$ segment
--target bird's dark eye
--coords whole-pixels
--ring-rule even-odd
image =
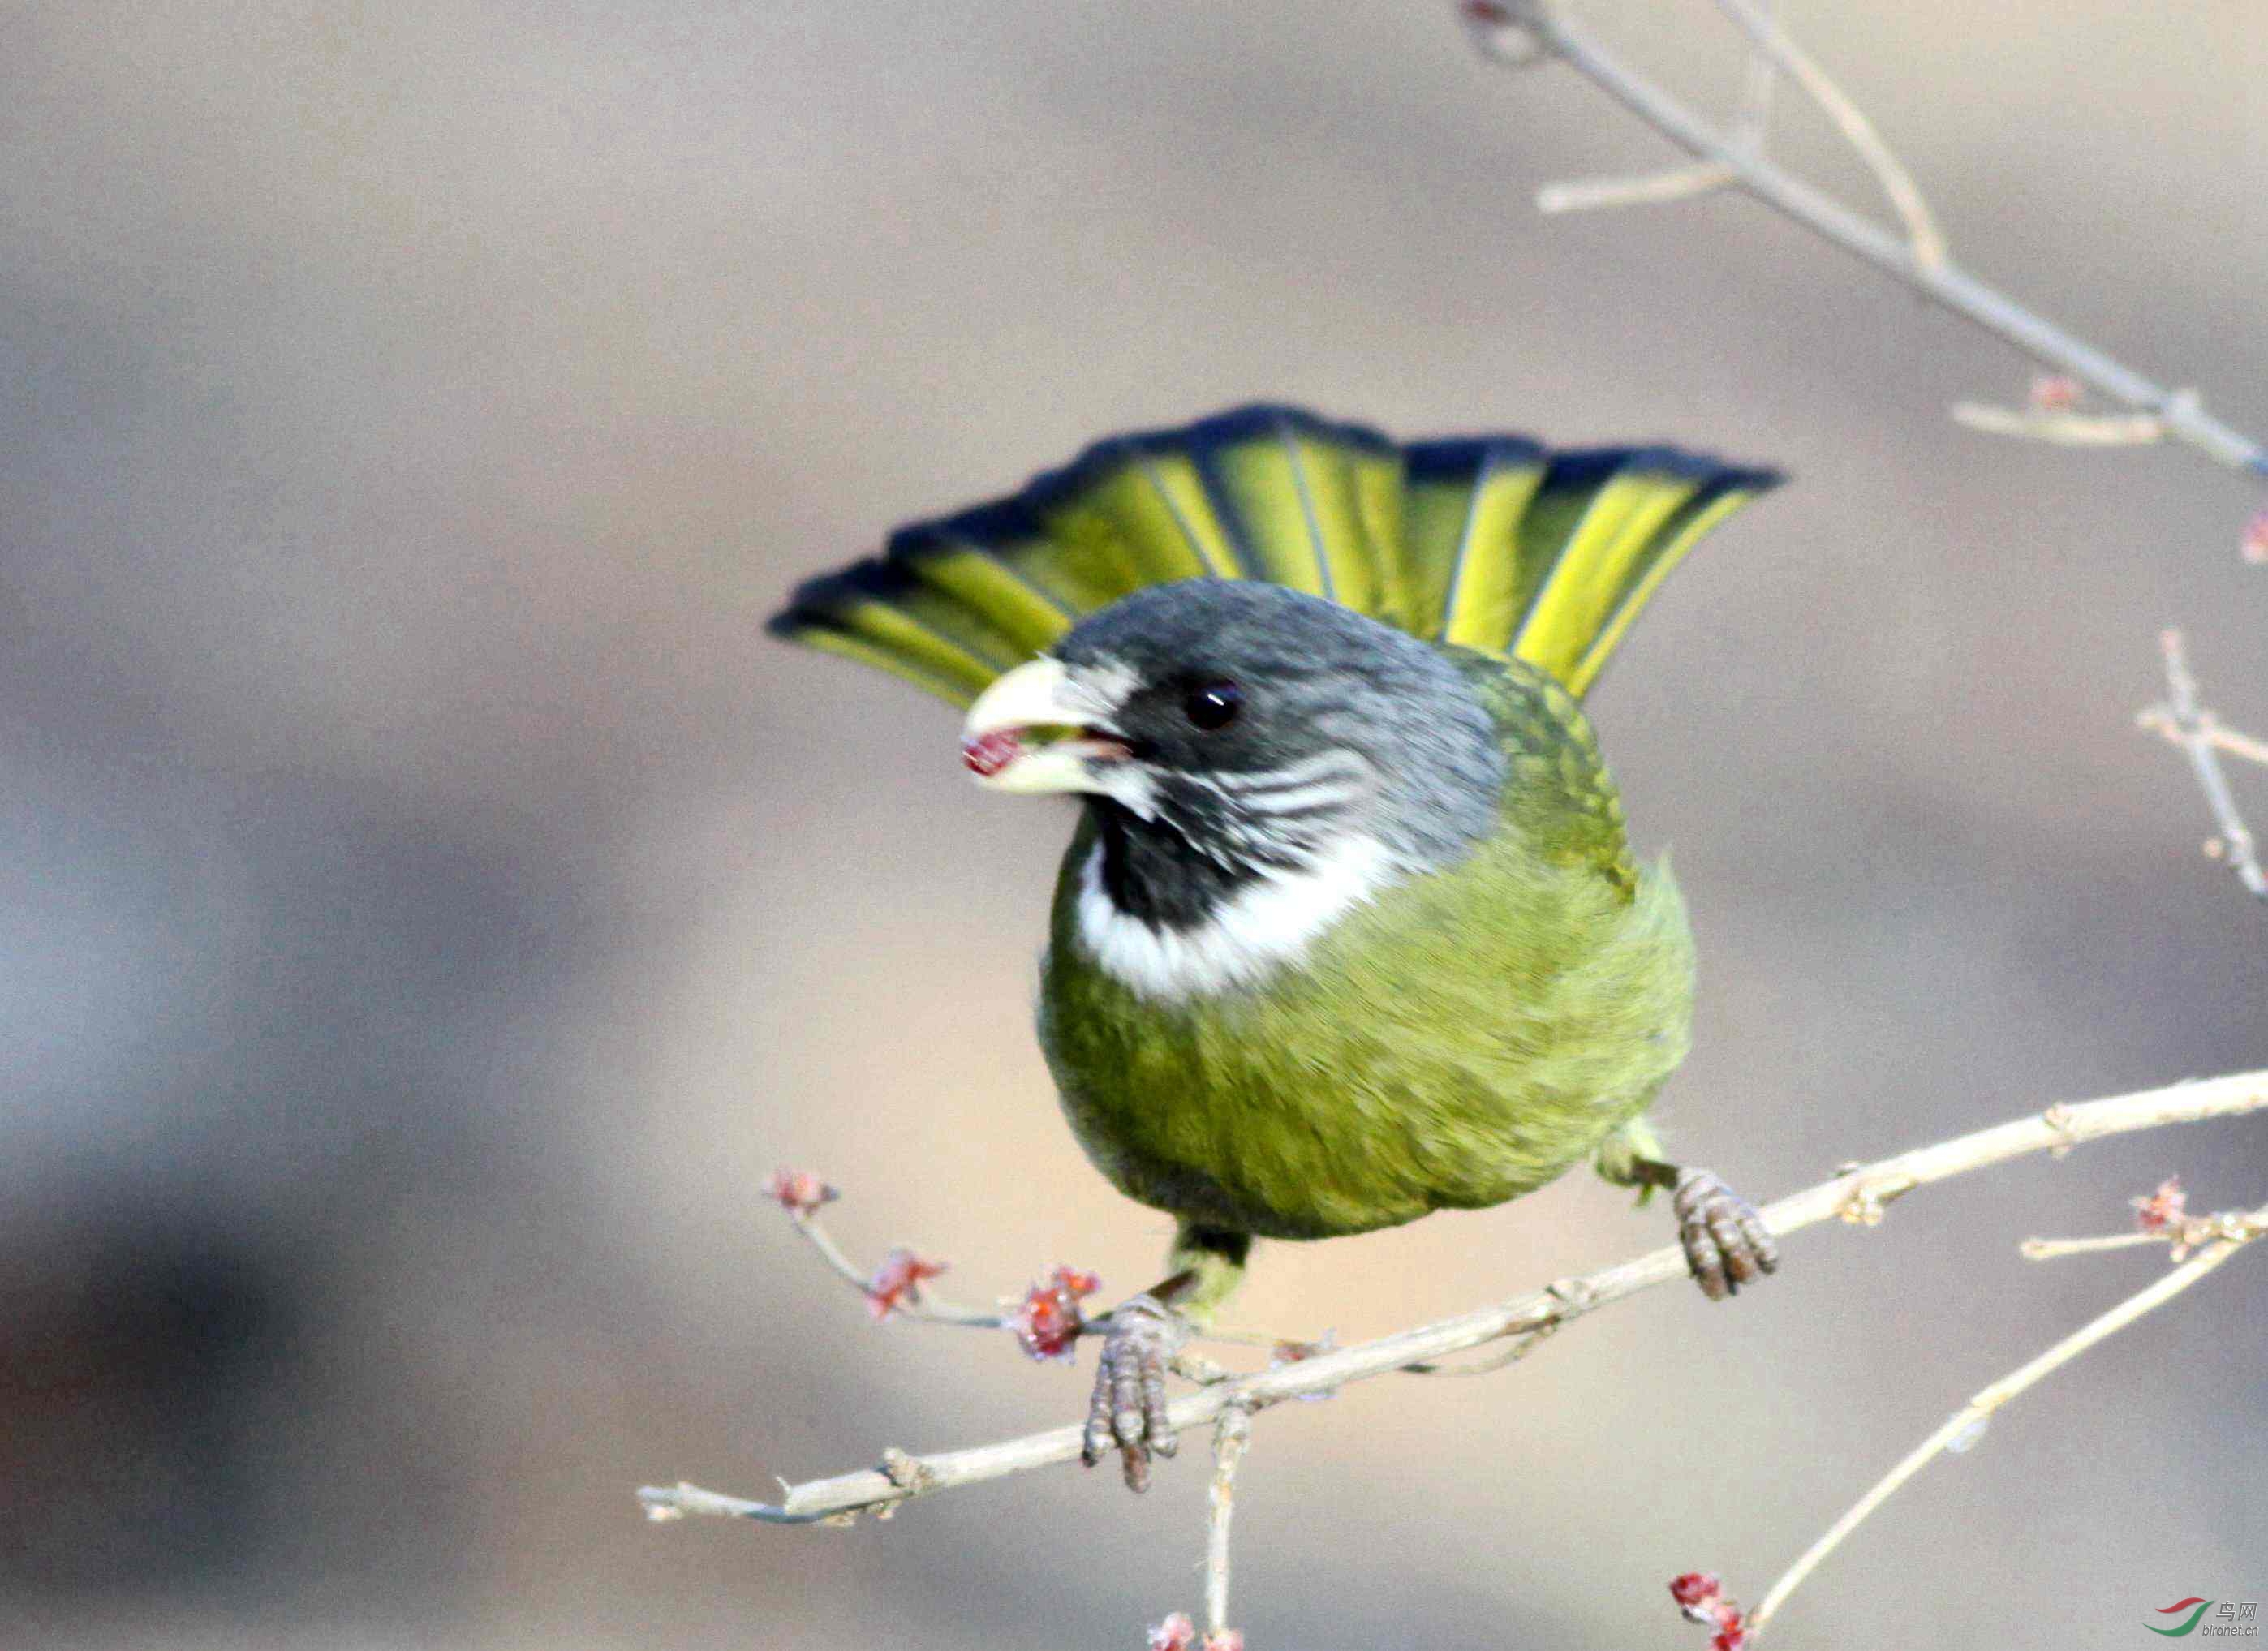
[[[1235,683],[1221,679],[1189,690],[1183,699],[1182,707],[1187,721],[1202,731],[1216,731],[1233,721],[1239,714],[1244,696]]]

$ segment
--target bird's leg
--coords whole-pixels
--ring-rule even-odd
[[[1125,1484],[1137,1492],[1147,1489],[1152,1457],[1175,1456],[1179,1443],[1167,1420],[1166,1372],[1195,1329],[1209,1322],[1240,1283],[1251,1244],[1249,1235],[1182,1222],[1168,1258],[1169,1275],[1158,1285],[1116,1307],[1109,1316],[1083,1442],[1082,1459],[1091,1468],[1114,1448],[1121,1454]]]
[[[1719,1301],[1778,1269],[1778,1253],[1756,1210],[1710,1170],[1668,1163],[1650,1126],[1641,1118],[1623,1127],[1602,1147],[1596,1162],[1600,1174],[1613,1184],[1641,1188],[1641,1203],[1656,1189],[1670,1190],[1682,1245],[1692,1276],[1708,1298]]]

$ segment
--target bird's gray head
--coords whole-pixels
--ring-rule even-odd
[[[1084,793],[1099,829],[1098,890],[1120,915],[1158,929],[1196,930],[1259,884],[1289,884],[1359,861],[1380,878],[1454,862],[1493,826],[1505,767],[1490,715],[1455,667],[1434,648],[1340,605],[1263,583],[1201,579],[1143,590],[1081,622],[1047,656],[1003,676],[972,707],[964,733],[964,757],[979,779],[1001,790]]]

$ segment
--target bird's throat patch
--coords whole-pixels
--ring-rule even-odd
[[[1103,848],[1099,844],[1080,869],[1076,912],[1078,937],[1082,949],[1105,973],[1145,999],[1176,1002],[1258,986],[1278,968],[1295,963],[1341,918],[1395,880],[1395,863],[1384,845],[1368,835],[1344,836],[1300,866],[1261,870],[1196,922],[1169,925],[1131,914],[1113,899],[1105,874]]]

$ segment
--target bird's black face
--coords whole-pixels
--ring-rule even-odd
[[[1347,608],[1260,583],[1198,580],[1143,591],[1082,622],[1047,657],[1004,677],[972,708],[963,746],[978,777],[1004,790],[1086,793],[1103,843],[1101,874],[1109,899],[1125,914],[1167,928],[1192,928],[1252,881],[1308,872],[1336,853],[1422,870],[1457,857],[1491,824],[1503,767],[1487,714],[1440,652]]]

